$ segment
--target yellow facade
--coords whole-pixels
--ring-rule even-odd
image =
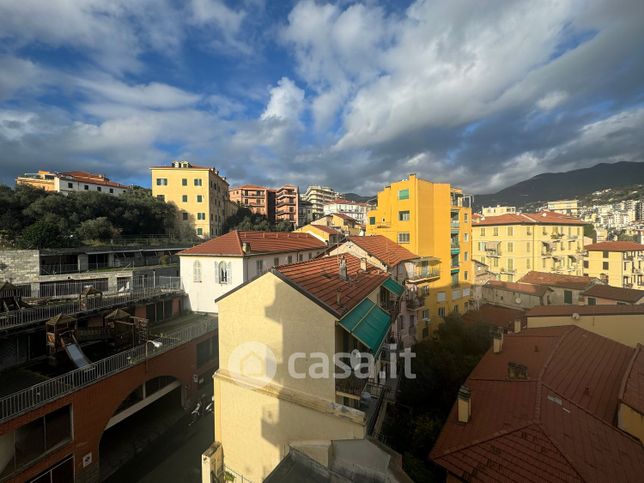
[[[181,219],[190,223],[194,228],[197,235],[206,238],[222,234],[222,227],[227,215],[231,210],[229,202],[229,189],[228,182],[214,168],[198,167],[184,161],[174,161],[171,166],[150,167],[152,180],[152,192],[154,196],[167,202],[175,204],[179,210]]]
[[[334,353],[349,349],[342,347],[343,331],[337,324],[335,317],[272,273],[268,273],[219,300],[219,350],[220,366],[214,377],[215,419],[215,440],[222,444],[226,467],[252,481],[262,481],[289,451],[289,445],[304,441],[324,441],[342,439],[360,439],[365,437],[365,416],[363,412],[343,404],[345,398],[339,396],[334,376],[323,378],[297,377],[312,367],[312,359],[300,358],[292,365],[295,371],[289,370],[289,357],[293,354],[325,354],[332,362]],[[262,385],[242,380],[235,376],[238,362],[252,364],[253,352],[258,344],[269,348],[275,359],[275,373],[270,382]],[[251,375],[259,380],[265,375],[268,365],[261,364]],[[240,357],[238,347],[248,347],[249,351]],[[369,296],[377,299],[377,290]]]
[[[34,188],[42,189],[46,191],[56,191],[55,180],[57,174],[47,171],[40,170],[36,174],[29,176],[20,176],[16,178],[16,185],[21,185],[30,186]]]
[[[431,333],[437,325],[429,323],[433,320],[439,320],[454,310],[464,314],[469,305],[471,287],[474,276],[472,261],[471,212],[468,198],[464,198],[462,191],[444,183],[435,183],[419,178],[412,174],[406,179],[391,184],[378,193],[376,208],[368,213],[367,235],[383,235],[421,257],[435,257],[440,259],[440,275],[427,282],[419,284],[418,294],[422,303],[417,309],[417,334],[422,334],[424,328],[429,328]]]
[[[589,250],[586,255],[584,261],[584,274],[601,279],[609,285],[619,287],[638,289],[644,289],[644,250],[640,251]]]
[[[529,224],[499,223],[495,224],[485,224],[475,223],[472,228],[473,240],[473,255],[474,259],[489,266],[489,271],[495,274],[500,281],[517,281],[531,270],[581,276],[583,271],[581,260],[583,249],[583,225]]]

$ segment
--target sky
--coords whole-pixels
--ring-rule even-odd
[[[433,181],[450,182],[472,193],[489,193],[543,172],[565,171],[605,162],[644,161],[644,4],[641,0],[465,1],[443,0],[338,2],[245,0],[24,0],[0,2],[0,181],[11,185],[16,175],[41,169],[93,171],[127,184],[150,185],[149,167],[180,159],[216,167],[233,185],[248,182],[277,186],[285,183],[329,185],[342,192],[374,193],[412,172]]]

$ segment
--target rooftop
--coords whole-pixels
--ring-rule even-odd
[[[357,224],[358,222],[356,219],[343,213],[338,213],[340,212],[336,213],[333,213],[325,216],[336,216],[346,221],[352,222]]]
[[[586,251],[614,251],[618,252],[639,251],[644,251],[644,245],[635,242],[629,241],[607,241],[603,242],[591,244],[584,247]]]
[[[638,344],[631,360],[620,391],[620,400],[640,413],[644,413],[644,353],[642,344]]]
[[[582,315],[621,315],[644,314],[644,305],[548,305],[544,306],[538,306],[529,310],[526,315],[527,317],[550,316],[571,316],[575,313]]]
[[[584,290],[588,288],[593,284],[598,282],[598,279],[592,277],[557,274],[546,272],[531,271],[518,280],[519,283],[565,288],[577,290]]]
[[[495,326],[503,328],[508,328],[516,319],[523,319],[525,312],[521,310],[497,306],[490,304],[482,304],[478,310],[473,310],[466,312],[463,316],[463,321],[466,323],[481,323]]]
[[[374,235],[372,236],[352,236],[348,237],[348,241],[353,243],[384,264],[389,267],[393,267],[402,262],[421,258],[415,254],[384,236],[380,235]]]
[[[280,266],[272,269],[274,273],[284,279],[297,289],[338,317],[341,317],[346,314],[389,278],[388,274],[368,264],[366,272],[360,269],[360,259],[348,254],[336,256],[331,256],[293,264]],[[339,275],[339,269],[341,256],[345,259],[347,268],[348,280],[343,280]]]
[[[325,203],[325,205],[337,204],[341,204],[352,205],[368,207],[370,205],[369,204],[365,202],[361,202],[350,200],[337,198],[332,200]]]
[[[536,213],[509,213],[493,216],[481,216],[473,217],[473,225],[480,226],[517,224],[548,225],[583,225],[586,223],[577,218],[550,211],[543,211]]]
[[[526,330],[518,334],[505,335],[501,354],[487,352],[465,383],[471,388],[472,414],[470,421],[464,424],[458,422],[456,404],[452,409],[439,438],[430,455],[432,459],[452,473],[468,481],[512,480],[517,481],[549,481],[572,480],[601,481],[638,481],[644,469],[644,452],[640,443],[613,425],[616,412],[621,382],[628,370],[634,349],[576,327],[569,326]],[[527,378],[521,380],[509,379],[507,368],[510,362],[524,364],[527,368]]]
[[[526,283],[507,282],[496,280],[489,280],[483,287],[490,287],[503,290],[537,296],[541,297],[546,294],[549,290],[547,286],[537,285]]]
[[[250,256],[260,254],[276,253],[305,250],[324,249],[327,245],[317,238],[307,233],[250,231],[232,231],[226,234],[179,252],[180,256]],[[244,254],[243,247],[244,242],[248,244],[249,250]]]
[[[306,227],[311,227],[319,230],[326,233],[331,234],[339,235],[343,235],[341,231],[334,228],[323,225],[308,224]]]
[[[601,284],[597,284],[583,292],[583,295],[593,297],[601,298],[630,303],[635,303],[644,297],[644,290],[640,290],[628,288],[617,287]]]
[[[69,172],[64,172],[60,173],[61,177],[65,177],[72,178],[76,181],[83,182],[111,187],[115,187],[125,189],[129,187],[112,181],[108,178],[103,175],[91,173],[83,171],[71,171]]]

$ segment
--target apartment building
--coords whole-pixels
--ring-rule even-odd
[[[305,199],[300,199],[298,203],[298,226],[303,226],[308,224],[312,222],[314,218],[313,215],[313,206],[310,202],[303,200]]]
[[[584,274],[602,279],[607,284],[613,286],[627,288],[644,289],[644,245],[635,242],[625,241],[606,241],[585,246],[586,253],[583,264],[584,268]]]
[[[482,216],[496,216],[511,213],[516,213],[516,207],[512,206],[507,206],[495,205],[497,206],[483,207],[482,210]]]
[[[573,199],[571,200],[561,200],[551,201],[547,202],[546,206],[546,210],[570,216],[576,217],[580,214],[580,209],[578,200]]]
[[[26,173],[16,178],[16,185],[25,185],[45,190],[46,191],[58,192],[66,195],[73,192],[84,192],[93,191],[111,195],[118,196],[130,189],[129,187],[113,181],[101,174],[96,174],[83,171],[55,172],[41,170],[36,173]]]
[[[566,326],[521,329],[519,333],[495,336],[493,347],[486,353],[460,389],[455,403],[430,454],[431,459],[448,472],[447,481],[639,481],[644,471],[644,451],[642,447],[644,411],[644,398],[638,388],[644,358],[641,353],[641,344],[637,348],[573,325],[574,321],[569,317]],[[553,308],[544,306],[532,310],[545,312]],[[644,341],[640,338],[632,340],[636,344]]]
[[[633,305],[644,304],[644,290],[640,290],[628,288],[617,287],[601,284],[596,284],[586,290],[582,293],[586,305]]]
[[[358,352],[372,354],[377,362],[390,330],[392,313],[388,311],[403,288],[386,273],[349,254],[344,254],[278,267],[216,300],[219,306],[219,353],[221,364],[214,377],[215,444],[203,457],[213,463],[201,474],[205,481],[211,481],[211,472],[218,476],[226,472],[246,481],[263,481],[289,453],[289,448],[316,442],[319,455],[328,454],[334,440],[362,440],[373,431],[382,407],[382,398],[366,398],[364,393],[378,390],[374,384],[350,369],[349,378],[334,376],[332,366],[330,376],[310,377],[317,363],[325,359],[333,364],[336,354]]]
[[[179,210],[181,219],[190,223],[199,237],[208,238],[221,234],[228,208],[227,203],[230,199],[228,182],[219,173],[215,168],[194,165],[186,161],[173,161],[170,166],[157,166],[150,168],[152,181],[152,192],[155,197],[166,202],[175,204]]]
[[[187,249],[178,253],[180,261],[180,271],[188,298],[190,309],[197,312],[215,313],[219,311],[216,299],[233,290],[237,287],[261,275],[273,267],[309,260],[318,256],[326,249],[326,244],[314,236],[304,233],[243,231],[231,231],[226,234]]]
[[[536,213],[523,213],[494,216],[476,216],[472,227],[473,239],[473,258],[489,266],[489,270],[497,275],[498,279],[509,282],[516,281],[531,270],[577,275],[582,275],[583,227],[584,223],[578,219],[557,213],[544,211]]]
[[[254,213],[265,216],[273,223],[275,219],[275,191],[267,187],[249,184],[239,186],[230,188],[229,195],[231,201],[237,203],[241,206],[249,209]]]
[[[368,213],[367,235],[382,235],[406,248],[421,257],[431,261],[431,269],[428,273],[428,283],[419,294],[423,297],[423,306],[418,308],[417,320],[428,320],[425,328],[420,324],[419,330],[430,329],[430,321],[438,321],[454,310],[463,314],[468,308],[474,276],[472,258],[471,197],[463,195],[462,191],[445,183],[435,183],[419,178],[414,173],[407,178],[391,184],[378,193],[377,207]]]
[[[364,235],[364,227],[355,219],[345,214],[339,213],[334,213],[332,214],[324,215],[311,222],[312,225],[325,226],[334,228],[342,232],[345,236],[356,235]]]
[[[323,225],[317,225],[310,223],[295,230],[296,233],[307,233],[317,238],[326,243],[326,245],[330,247],[339,244],[345,237],[344,233],[335,227]]]
[[[275,190],[275,223],[286,222],[290,223],[293,227],[297,227],[299,222],[299,188],[294,185],[287,184]]]
[[[302,196],[303,200],[310,202],[312,206],[312,212],[314,220],[324,215],[324,205],[339,197],[338,193],[331,188],[318,185],[312,185],[307,187],[306,191]]]
[[[366,223],[367,213],[371,208],[370,204],[340,199],[336,199],[324,204],[323,209],[323,215],[338,214],[342,214],[350,217],[356,220],[360,225],[364,225]]]

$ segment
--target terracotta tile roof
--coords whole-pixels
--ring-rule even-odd
[[[81,171],[72,171],[68,172],[63,172],[59,174],[65,177],[72,178],[76,181],[79,182],[118,188],[127,189],[128,187],[119,183],[114,182],[107,178],[102,175]]]
[[[339,235],[343,235],[342,232],[332,227],[330,227],[323,225],[314,225],[310,224],[312,225],[307,225],[309,226],[319,230],[326,233],[331,234]]]
[[[271,189],[264,186],[263,186],[251,184],[245,184],[241,185],[232,187],[229,187],[229,191],[231,191],[241,189],[246,189],[263,190],[267,190]]]
[[[353,243],[384,264],[389,267],[394,267],[404,261],[419,259],[420,257],[407,249],[392,241],[386,237],[381,235],[374,235],[372,236],[352,236],[348,237],[348,241]]]
[[[546,294],[549,290],[547,286],[535,285],[526,283],[508,282],[496,280],[489,280],[483,287],[490,287],[503,290],[520,293],[537,296],[541,297]]]
[[[463,321],[466,323],[482,323],[498,327],[505,328],[511,327],[515,320],[524,318],[525,313],[521,310],[497,306],[490,304],[482,304],[478,310],[473,310],[466,312],[463,316]]]
[[[607,241],[603,242],[591,244],[584,247],[586,251],[615,251],[619,252],[638,251],[644,251],[644,245],[635,242],[629,241]]]
[[[337,317],[343,316],[383,283],[388,278],[388,274],[369,264],[366,271],[360,271],[360,259],[349,254],[337,256],[331,256],[274,268],[272,272],[283,275],[294,286],[314,299]],[[342,280],[339,275],[339,265],[341,256],[345,257],[349,281]],[[338,293],[340,301],[338,305]]]
[[[354,218],[347,215],[343,213],[338,213],[340,212],[336,213],[332,213],[331,215],[336,216],[346,221],[352,222],[354,223],[358,223],[358,221]]]
[[[326,244],[317,238],[307,233],[277,232],[247,231],[232,231],[226,234],[179,252],[179,255],[230,256],[244,256],[242,243],[248,243],[250,247],[249,256],[260,254],[321,249],[326,248]]]
[[[510,213],[493,216],[486,216],[472,217],[473,225],[480,226],[518,224],[543,225],[584,225],[585,222],[577,218],[550,211],[543,211],[536,213]]]
[[[593,284],[599,282],[599,280],[593,277],[581,276],[567,275],[544,272],[531,271],[518,280],[519,283],[523,283],[555,287],[566,288],[577,290],[584,290],[588,288]]]
[[[582,315],[607,315],[644,314],[644,305],[596,305],[592,306],[584,305],[547,305],[532,308],[526,314],[527,317],[549,316],[571,316],[575,313]]]
[[[617,287],[601,284],[597,284],[583,292],[583,295],[587,296],[631,303],[637,303],[639,300],[644,298],[644,290],[640,290],[628,288]]]
[[[620,400],[639,412],[644,413],[644,349],[642,345],[638,344],[623,381],[620,393]]]
[[[472,416],[467,424],[458,423],[455,404],[430,455],[433,460],[458,477],[470,481],[639,481],[644,470],[644,452],[640,443],[613,425],[621,378],[625,373],[634,350],[616,342],[576,327],[558,327],[505,335],[501,354],[486,353],[465,383],[471,388]],[[528,379],[519,381],[507,379],[507,362],[521,363],[527,365]]]

